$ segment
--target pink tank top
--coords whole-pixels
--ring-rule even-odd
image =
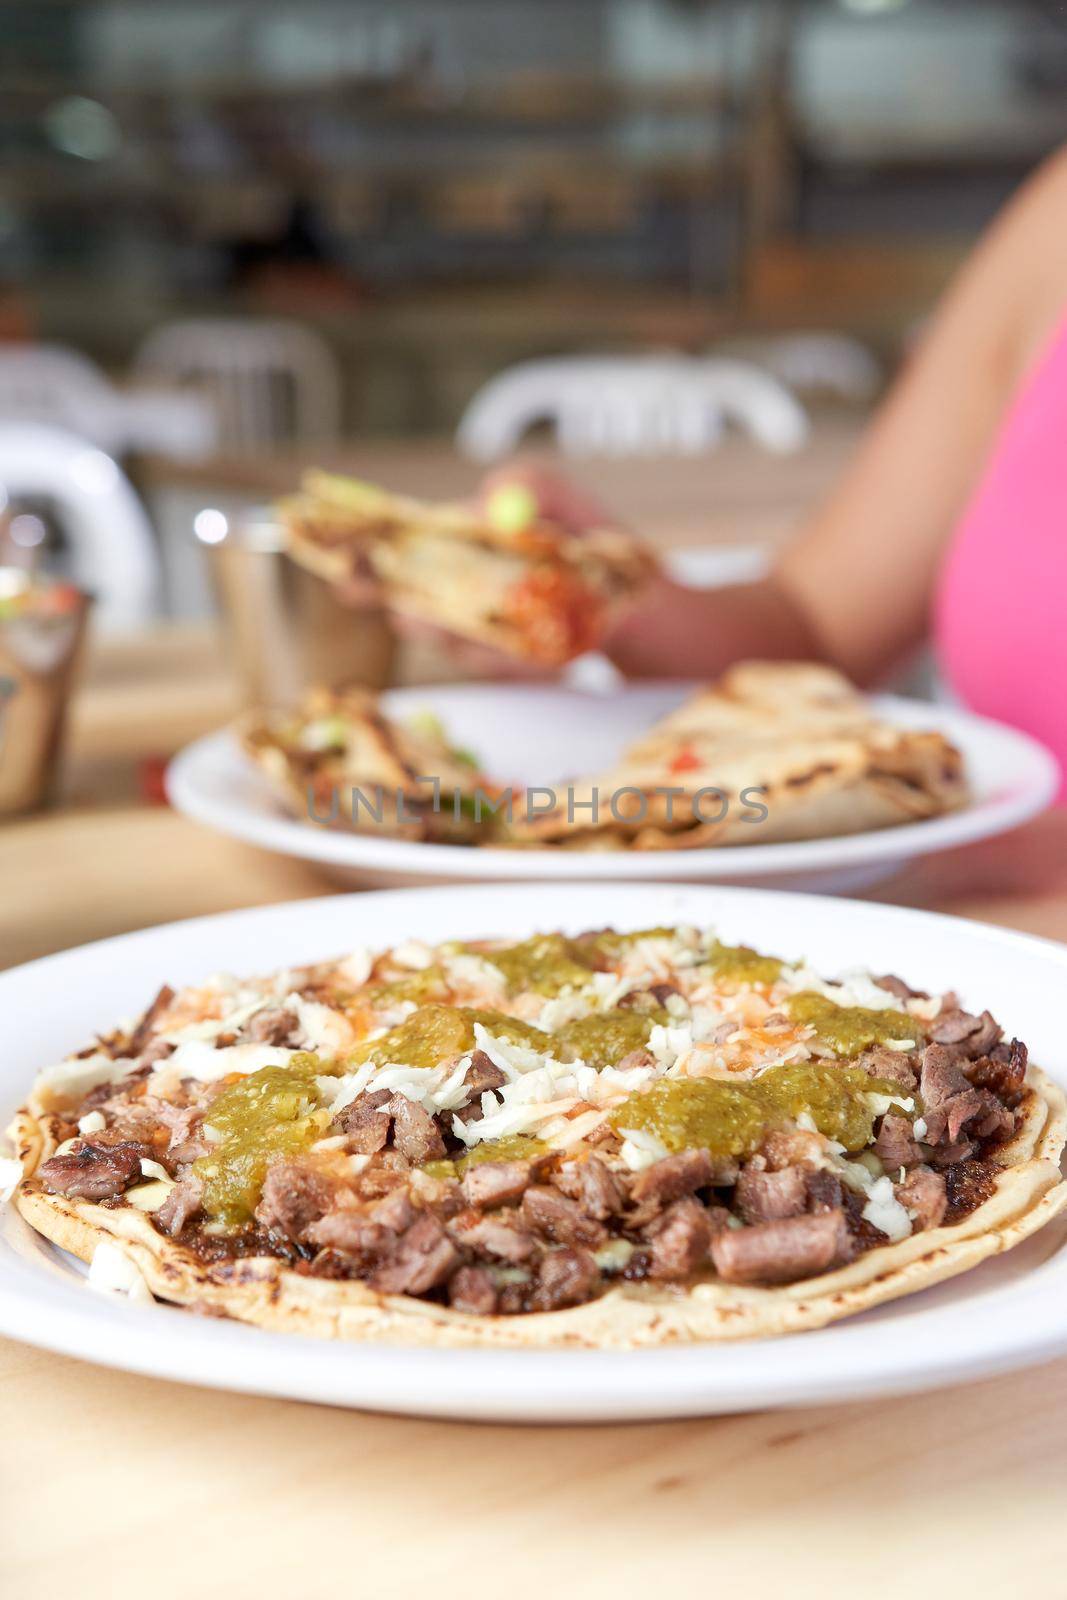
[[[1032,733],[1054,753],[1067,780],[1067,324],[1065,320],[1011,403],[983,475],[962,518],[942,568],[935,605],[934,634],[941,667],[954,691],[973,709]],[[1059,800],[1067,800],[1067,782]]]

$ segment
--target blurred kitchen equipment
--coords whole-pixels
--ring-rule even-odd
[[[731,422],[769,450],[783,454],[798,449],[809,436],[807,413],[783,383],[751,363],[721,358],[693,358],[669,356],[568,358],[524,362],[497,375],[472,399],[460,422],[456,440],[463,453],[483,462],[498,459],[516,450],[528,428],[546,420],[553,425],[560,449],[571,455],[649,455],[696,454],[715,447]]]
[[[37,809],[50,800],[57,776],[67,707],[84,636],[90,602],[89,596],[67,584],[36,590],[28,573],[21,569],[0,567],[0,818]],[[40,595],[30,603],[5,615],[16,602]],[[49,603],[54,595],[61,603]]]
[[[333,688],[355,683],[379,690],[389,682],[397,642],[383,610],[342,604],[329,584],[294,563],[285,552],[283,531],[269,509],[251,510],[234,519],[215,508],[203,508],[193,519],[194,533],[206,556],[247,703],[253,706],[283,706],[296,701],[307,688],[318,683]]]
[[[154,331],[142,344],[134,360],[137,377],[186,384],[210,397],[216,412],[219,448],[237,451],[255,451],[286,442],[327,444],[337,439],[340,425],[340,381],[332,355],[320,338],[300,324],[275,319],[207,318],[177,320]]]
[[[93,593],[102,628],[135,627],[148,621],[157,607],[158,563],[152,527],[131,485],[112,457],[86,440],[63,429],[34,423],[0,423],[0,485],[10,506],[23,496],[54,501],[69,541],[73,578]]]

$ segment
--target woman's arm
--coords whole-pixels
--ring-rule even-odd
[[[918,347],[874,420],[843,480],[762,583],[701,592],[662,582],[616,629],[606,647],[621,669],[633,675],[712,676],[740,656],[813,657],[831,661],[859,682],[875,680],[922,639],[939,561],[979,474],[1010,396],[1067,303],[1067,156],[1059,154],[1035,173],[991,228],[945,296]]]

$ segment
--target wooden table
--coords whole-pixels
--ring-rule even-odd
[[[963,1583],[969,1595],[1003,1594],[1030,1568],[1054,1594],[1062,1560],[1060,1514],[1067,1459],[1067,1361],[937,1396],[702,1421],[609,1428],[480,1427],[385,1418],[188,1388],[101,1369],[0,1340],[0,1560],[12,1595],[75,1593],[86,1600],[134,1587],[169,1596],[404,1597],[437,1590],[527,1598],[685,1593],[815,1596],[848,1584],[876,1597]],[[316,869],[238,846],[130,796],[138,756],[170,748],[225,716],[233,695],[210,641],[181,631],[103,655],[78,709],[68,808],[0,828],[0,966],[107,934],[198,913],[329,892]],[[882,891],[885,896],[1067,938],[1067,813],[1055,813],[1005,839],[913,867]]]

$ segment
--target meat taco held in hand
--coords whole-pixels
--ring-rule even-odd
[[[558,666],[597,644],[614,617],[656,570],[653,559],[629,533],[615,528],[591,529],[577,536],[543,518],[504,528],[483,513],[463,505],[431,504],[393,494],[359,481],[315,471],[305,475],[301,491],[278,506],[292,558],[337,586],[369,575],[382,586],[391,609],[472,641],[546,667]]]
[[[15,1203],[34,1228],[91,1263],[93,1275],[184,1305],[279,1329],[338,1337],[424,1343],[619,1347],[767,1335],[813,1328],[960,1272],[1028,1236],[1067,1204],[1058,1164],[1064,1140],[1064,1097],[988,1014],[970,1015],[950,996],[930,998],[892,977],[833,981],[689,927],[632,933],[544,934],[520,943],[406,945],[244,983],[220,979],[176,994],[165,987],[142,1018],[39,1076],[12,1130],[22,1168]]]

